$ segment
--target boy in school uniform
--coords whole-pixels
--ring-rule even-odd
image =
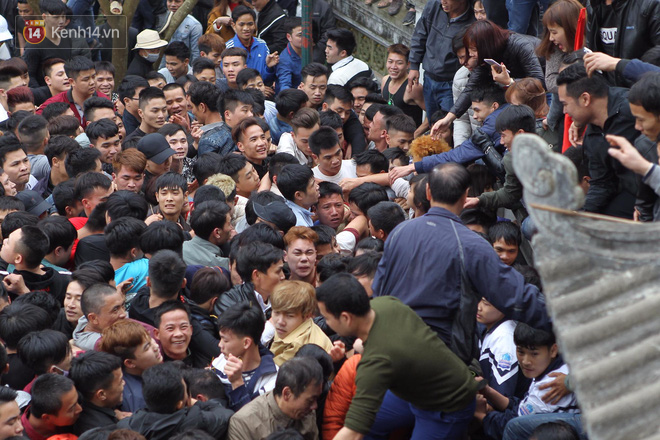
[[[481,348],[479,362],[483,373],[483,377],[494,390],[507,397],[514,396],[523,397],[515,391],[522,389],[523,396],[530,382],[521,376],[516,354],[516,347],[513,336],[516,325],[515,321],[505,319],[504,315],[484,298],[478,304],[476,321],[485,326],[486,330],[481,339]]]
[[[488,385],[481,393],[495,409],[489,412],[485,400],[478,401],[475,417],[482,422],[486,435],[492,438],[502,438],[505,426],[512,418],[533,414],[564,413],[571,413],[580,412],[575,395],[571,393],[563,397],[556,403],[547,403],[542,400],[542,396],[546,393],[540,387],[554,380],[550,373],[559,373],[568,374],[569,370],[559,354],[554,334],[543,330],[535,329],[523,323],[519,323],[514,332],[514,338],[518,363],[524,376],[532,380],[526,395],[522,400],[512,397],[503,396]]]

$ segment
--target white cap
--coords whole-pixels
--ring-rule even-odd
[[[0,41],[5,41],[10,40],[13,38],[11,34],[8,29],[8,25],[7,21],[4,17],[0,15]]]

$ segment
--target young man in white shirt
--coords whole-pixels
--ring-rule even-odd
[[[309,146],[312,152],[312,156],[317,164],[319,165],[313,168],[314,177],[322,181],[328,181],[339,184],[342,179],[357,177],[355,163],[351,160],[342,160],[343,152],[340,146],[338,136],[336,131],[329,127],[321,127],[309,137]]]

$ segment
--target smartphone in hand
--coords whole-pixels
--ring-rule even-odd
[[[494,67],[497,72],[497,73],[501,73],[502,69],[501,64],[496,61],[492,59],[484,59],[484,62]]]

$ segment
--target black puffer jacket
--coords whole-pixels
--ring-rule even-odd
[[[650,49],[660,44],[660,0],[614,0],[612,4],[618,19],[616,27],[618,28],[614,49],[614,57],[630,59],[640,58]],[[599,18],[602,14],[602,10],[605,6],[605,0],[590,0],[587,5],[586,45],[594,51],[601,51],[599,31],[600,27]],[[618,83],[621,78],[617,78]]]

